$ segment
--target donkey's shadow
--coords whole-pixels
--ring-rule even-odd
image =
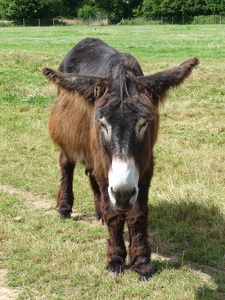
[[[211,289],[206,285],[196,290],[196,299],[225,299],[225,264],[224,260],[225,252],[225,216],[220,212],[219,208],[212,204],[205,206],[192,201],[186,201],[174,201],[172,204],[167,201],[163,201],[158,204],[150,205],[149,214],[150,221],[149,230],[152,251],[163,257],[168,258],[164,261],[160,260],[155,259],[153,254],[153,262],[157,271],[161,272],[165,269],[176,269],[186,265],[195,270],[197,270],[209,275],[213,279],[217,286],[217,290]]]
[[[206,278],[211,277],[217,286],[217,289],[210,289],[207,284],[196,289],[196,300],[202,299],[207,300],[225,299],[225,216],[220,211],[218,207],[212,204],[208,204],[207,207],[194,201],[175,201],[172,203],[165,200],[155,204],[150,203],[149,208],[149,231],[151,248],[153,253],[152,260],[157,274],[166,269],[179,269],[185,266],[197,271],[201,271],[203,275],[206,274]],[[94,222],[95,218],[94,213],[88,214],[77,214],[72,215],[72,219],[76,221],[87,221]],[[128,234],[125,230],[125,240],[129,240]]]

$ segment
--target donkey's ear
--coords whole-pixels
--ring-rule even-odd
[[[143,87],[149,93],[151,94],[152,100],[157,102],[164,99],[168,90],[172,87],[174,87],[180,85],[184,80],[186,78],[189,76],[193,68],[199,64],[199,60],[195,57],[192,58],[187,60],[183,62],[178,66],[149,76],[138,77],[138,85],[140,90],[143,90]]]
[[[92,101],[102,96],[108,89],[110,82],[110,80],[106,78],[97,77],[80,75],[78,74],[68,73],[64,73],[57,71],[54,70],[50,68],[42,68],[42,72],[44,76],[55,83],[58,87],[63,89],[69,92],[78,92],[86,99]]]

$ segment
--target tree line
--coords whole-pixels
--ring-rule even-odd
[[[193,17],[200,15],[209,15],[225,13],[225,0],[109,0],[111,1],[105,0],[1,0],[0,5],[0,18],[11,20],[15,20],[24,18],[28,19],[41,18],[58,18],[56,17],[72,18],[79,17],[77,18],[88,19],[90,16],[103,15],[107,16],[111,20],[117,20],[125,18],[143,17],[147,19],[154,18],[173,18],[178,21],[182,19],[182,17],[187,16]]]

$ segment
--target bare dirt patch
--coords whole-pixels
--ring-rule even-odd
[[[6,278],[5,278],[8,272],[8,270],[6,269],[0,269],[0,300],[12,300],[17,299],[20,293],[20,291],[19,289],[11,288],[6,287]]]
[[[29,192],[21,190],[18,189],[8,185],[0,185],[0,189],[1,191],[10,195],[18,196],[24,198],[22,199],[26,199],[26,204],[28,208],[33,209],[42,209],[49,212],[49,211],[54,210],[54,205],[55,201],[53,199],[49,199],[45,197],[41,197],[34,195]]]

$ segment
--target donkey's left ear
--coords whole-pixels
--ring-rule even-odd
[[[140,89],[141,90],[146,89],[152,96],[153,101],[157,101],[162,100],[164,99],[168,90],[172,87],[178,86],[179,85],[189,76],[193,68],[199,64],[199,62],[198,58],[194,57],[192,58],[187,60],[183,62],[178,66],[149,76],[138,77],[138,85]]]

